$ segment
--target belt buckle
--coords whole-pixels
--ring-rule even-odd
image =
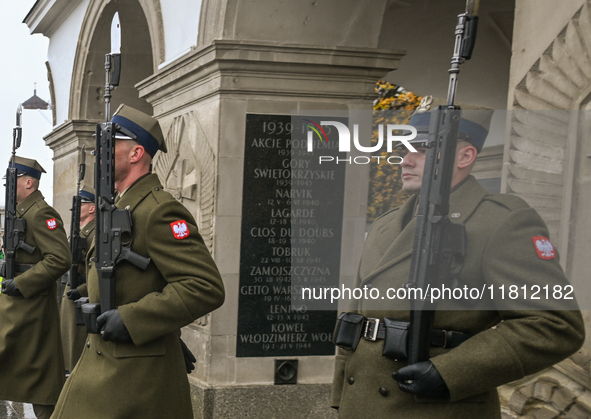
[[[363,337],[366,340],[372,341],[376,341],[379,327],[380,319],[376,318],[367,318],[364,330]],[[374,324],[373,328],[370,328],[370,324]]]

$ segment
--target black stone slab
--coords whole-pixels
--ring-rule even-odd
[[[237,338],[237,357],[333,355],[336,350],[331,340],[336,318],[336,306],[327,306],[325,310],[310,310],[300,301],[292,300],[292,287],[300,287],[312,284],[338,287],[343,213],[343,203],[346,165],[320,165],[317,152],[308,153],[305,146],[308,129],[301,117],[293,120],[289,115],[246,114],[246,124],[240,265],[239,312]],[[332,145],[338,144],[335,130],[325,138],[322,154],[336,156],[339,147],[326,147],[326,140]],[[346,118],[333,118],[329,119],[347,123]],[[319,121],[318,116],[308,120]]]

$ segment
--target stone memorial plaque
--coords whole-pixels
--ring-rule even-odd
[[[246,114],[246,128],[241,238],[239,300],[237,344],[237,357],[332,355],[336,352],[331,338],[337,316],[336,305],[324,306],[325,310],[309,310],[298,296],[300,287],[315,286],[338,287],[343,213],[343,205],[346,164],[321,165],[317,153],[309,153],[306,148],[307,127],[289,115],[272,115]],[[321,154],[338,156],[338,138],[334,130],[325,142]],[[338,120],[346,124],[346,118],[330,118]]]

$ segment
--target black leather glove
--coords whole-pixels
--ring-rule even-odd
[[[23,295],[19,289],[14,281],[14,279],[4,279],[2,282],[2,293],[14,297],[22,297]]]
[[[77,288],[75,288],[67,291],[67,298],[70,300],[75,301],[81,298],[81,295]]]
[[[450,398],[449,391],[443,379],[431,361],[425,361],[403,367],[393,374],[393,378],[398,381],[398,385],[401,390],[408,393],[418,395],[437,398]]]
[[[196,359],[193,354],[190,350],[186,345],[182,339],[179,339],[183,353],[186,368],[187,374],[190,374],[195,368],[194,364],[196,361]]]
[[[122,319],[118,309],[112,309],[104,313],[97,318],[97,328],[102,335],[102,339],[106,341],[121,342],[132,342],[131,337]]]

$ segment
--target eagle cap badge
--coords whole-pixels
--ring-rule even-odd
[[[170,224],[175,239],[183,239],[189,236],[189,231],[188,226],[185,220],[178,220]]]
[[[46,220],[47,225],[50,230],[56,229],[57,225],[57,222],[55,218],[51,218],[53,219]]]
[[[418,106],[415,112],[416,114],[420,114],[425,113],[431,110],[431,106],[433,102],[433,97],[432,95],[428,95],[423,97]]]
[[[556,252],[554,248],[549,239],[543,236],[536,236],[531,238],[538,256],[542,259],[552,259],[556,257]]]

